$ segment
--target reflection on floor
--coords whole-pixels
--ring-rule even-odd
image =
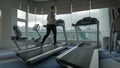
[[[53,55],[54,56],[48,57],[48,58],[44,60],[39,62],[36,64],[30,66],[25,64],[20,58],[15,55],[15,53],[7,53],[5,54],[1,54],[0,59],[0,68],[61,68],[61,66],[56,62],[55,58],[57,54]]]
[[[15,52],[11,50],[8,50],[4,51],[0,51],[0,68],[62,68],[56,61],[56,56],[64,52],[65,50],[55,54],[50,57],[46,58],[46,59],[41,61],[36,64],[30,65],[25,64],[20,58],[16,56]],[[99,61],[100,59],[99,64],[100,68],[120,68],[120,62],[116,62],[116,61],[112,59],[108,51],[104,50],[100,50],[99,53]],[[120,58],[120,54],[116,53],[117,52],[112,52],[112,54],[115,58],[116,57]],[[69,46],[66,50],[70,49],[72,47]]]
[[[55,58],[55,56],[48,58],[46,60],[36,63],[38,64],[30,65],[32,66],[27,65],[24,63],[18,58],[9,60],[1,61],[0,64],[0,68],[61,68],[61,66],[60,65],[56,63]]]
[[[41,61],[36,64],[32,65],[28,65],[23,62],[20,58],[16,56],[15,52],[12,50],[2,50],[4,51],[0,51],[0,68],[62,68],[56,61],[56,56],[64,52],[66,50],[57,53],[53,55],[50,57],[46,58],[46,59]],[[68,46],[69,47],[65,50],[71,49],[70,48],[74,46]]]
[[[120,68],[120,62],[117,61],[112,58],[112,57],[120,59],[120,54],[115,52],[112,52],[110,55],[109,51],[105,50],[100,50],[99,53],[99,57],[100,61],[99,59],[99,65],[100,67],[98,68]],[[111,57],[111,55],[112,55],[112,56]]]

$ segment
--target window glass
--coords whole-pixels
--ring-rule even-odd
[[[28,30],[29,32],[33,32],[32,28],[35,24],[35,15],[34,14],[30,14],[29,12],[28,17]]]
[[[40,30],[43,28],[43,24],[42,21],[43,23],[42,15],[40,15],[30,14],[29,12],[28,17],[28,36],[33,37],[38,37],[38,34],[34,31],[32,29],[35,24],[39,24],[40,28],[39,31],[42,36],[44,34],[42,32],[46,31],[44,30]]]
[[[64,20],[65,24],[65,28],[68,35],[66,36],[71,36],[69,35],[74,33],[70,32],[71,30],[71,14],[62,14],[60,15],[56,15],[56,20],[60,19]],[[60,40],[65,40],[64,33],[63,34],[63,29],[60,25],[58,28],[57,26],[57,33],[58,31],[57,35],[57,39]],[[70,40],[70,37],[69,38]]]
[[[17,25],[19,28],[21,32],[25,32],[25,22],[17,21]]]
[[[22,19],[26,19],[26,12],[25,12],[21,10],[17,10],[17,18]]]
[[[103,32],[107,32],[106,31],[108,32],[109,31],[108,27],[109,29],[109,19],[108,8],[105,8],[101,9],[96,9],[84,11],[77,12],[73,12],[72,15],[72,23],[75,23],[79,20],[85,17],[90,17],[88,16],[96,18],[100,21],[99,22],[100,28],[99,26],[100,30],[101,33],[101,30],[104,36],[105,36]],[[84,40],[87,41],[85,40],[96,41],[97,39],[97,32],[96,34],[97,30],[97,25],[90,25],[86,26],[80,26],[76,29],[78,29],[79,40]],[[75,29],[73,26],[71,30],[75,31]]]
[[[83,11],[73,12],[70,14],[64,14],[56,15],[56,19],[58,20],[59,19],[63,19],[65,23],[65,27],[67,34],[68,41],[69,40],[77,40],[76,35],[75,29],[72,25],[72,24],[77,22],[79,20],[85,17],[90,17],[88,16],[93,17],[94,17],[98,19],[99,21],[100,29],[100,33],[101,31],[103,32],[99,34],[104,36],[108,35],[109,31],[108,33],[109,29],[109,17],[108,8],[104,8],[102,9],[96,9]],[[97,26],[95,25],[89,25],[87,26],[82,26],[78,27],[79,36],[79,40],[86,40],[84,41],[88,40],[92,41],[96,41],[97,37],[97,32],[96,34]],[[43,38],[44,34],[45,36],[46,28],[42,26],[47,24],[47,15],[41,15],[29,14],[28,17],[29,18],[28,21],[29,19],[28,26],[28,32],[34,32],[30,29],[32,29],[33,25],[39,23],[41,27],[40,31],[39,31]],[[58,26],[60,27],[57,27],[57,39],[60,40],[65,40],[64,35],[62,28],[63,27]],[[31,35],[35,34],[35,32],[30,34],[33,34]],[[35,36],[37,36],[36,34]]]

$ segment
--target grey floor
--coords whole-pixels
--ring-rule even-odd
[[[111,58],[106,58],[108,59],[104,59],[100,60],[100,68],[120,68],[120,62],[118,62],[114,60]]]
[[[7,59],[4,60],[0,59],[0,68],[63,68],[56,62],[55,57],[57,56],[53,56],[37,64],[31,66],[27,65],[18,57],[16,57],[15,52],[17,49],[15,48],[16,49],[3,50],[5,49],[1,50],[0,51],[0,58],[6,58],[7,55],[9,55],[9,59],[7,56]],[[99,62],[99,68],[120,68],[120,62],[118,62],[114,60],[111,58],[104,58],[106,59],[101,59]],[[120,57],[116,57],[119,58],[120,60]],[[12,57],[14,58],[11,58]]]
[[[56,55],[54,55],[50,57],[49,57],[46,59],[37,63],[37,64],[32,65],[28,65],[23,62],[23,60],[22,60],[18,57],[16,55],[16,51],[19,49],[15,48],[11,48],[13,49],[1,49],[0,52],[0,68],[61,68],[61,67],[56,61]]]

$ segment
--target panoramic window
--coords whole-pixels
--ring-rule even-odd
[[[26,12],[23,11],[18,9],[17,12],[17,19],[18,17],[17,25],[21,31],[23,36],[26,36],[26,20],[27,22],[26,17]]]
[[[42,21],[43,23],[42,19],[42,15],[37,15],[29,13],[28,16],[28,36],[33,37],[38,37],[38,34],[34,31],[32,29],[35,24],[39,24],[40,27],[39,32],[41,32],[41,29],[43,28],[43,24]],[[40,35],[41,34],[43,33],[40,33]]]
[[[22,32],[22,36],[25,36],[25,22],[17,21],[17,25],[21,32]]]
[[[17,24],[22,32],[25,32],[25,22],[17,21]]]
[[[17,18],[22,19],[24,19],[25,21],[26,17],[26,12],[25,12],[21,10],[17,10]]]
[[[96,40],[96,39],[97,35],[96,37],[96,30],[94,35],[94,32],[92,32],[91,28],[96,28],[94,29],[98,28],[93,25],[89,25],[87,26],[80,26],[77,28],[78,32],[79,37],[78,35],[79,39],[79,40],[83,40],[87,41],[85,40]],[[92,17],[90,13],[91,13],[93,12],[88,10],[86,11],[76,12],[72,12],[72,23],[74,23],[75,25],[75,23],[83,18],[88,17]],[[92,38],[88,38],[92,36],[89,35],[91,35],[95,36],[95,37],[95,39],[94,38],[94,37]],[[72,29],[75,33],[75,28],[73,27],[72,28]],[[96,13],[96,12],[95,11],[95,13]]]
[[[56,15],[56,20],[60,19],[64,20],[65,24],[65,27],[67,34],[71,34],[67,32],[70,32],[71,30],[71,14],[62,14],[60,15]],[[57,39],[60,40],[65,40],[64,33],[63,32],[63,28],[60,26],[57,27],[57,33],[58,31],[57,35]],[[67,35],[67,36],[68,36],[69,35]]]
[[[64,20],[65,24],[65,28],[67,33],[67,36],[68,40],[77,40],[76,36],[75,29],[72,25],[74,23],[75,23],[81,19],[85,17],[90,17],[88,16],[96,18],[99,20],[100,30],[100,35],[104,36],[108,34],[109,28],[109,19],[108,8],[104,8],[102,9],[98,9],[83,11],[73,12],[70,14],[64,14],[56,15],[56,18],[57,20],[60,19]],[[89,40],[94,41],[96,41],[97,37],[97,32],[96,34],[97,26],[95,25],[89,25],[87,26],[81,26],[78,28],[79,36],[79,40],[83,40],[84,41],[88,40],[89,42]],[[42,36],[43,37],[46,31],[46,28],[42,26],[47,24],[47,15],[41,15],[29,14],[28,19],[29,20],[28,25],[29,29],[28,27],[28,32],[33,32],[32,30],[31,30],[34,24],[39,23],[41,27],[40,32],[40,33]],[[62,28],[63,27],[58,26],[60,27],[57,27],[57,33],[58,31],[57,35],[57,39],[60,40],[65,40],[64,35]],[[34,33],[30,33],[32,34],[36,33],[34,31]]]
[[[104,24],[105,25],[108,25],[109,23],[109,18],[108,9],[106,8],[102,8],[104,9],[97,9],[85,11],[77,12],[73,12],[72,15],[72,23],[75,23],[79,20],[85,17],[90,17],[88,16],[96,18],[100,21],[99,22],[100,28],[99,26],[100,29],[100,33],[101,31],[106,32],[107,31],[108,33],[108,30],[109,26],[106,27],[106,29],[103,29],[103,26],[105,28]],[[97,32],[96,34],[97,30],[96,32],[97,28],[97,25],[89,25],[87,26],[82,26],[78,27],[79,36],[79,40],[86,40],[84,41],[88,40],[92,41],[96,41],[97,37]],[[75,31],[75,29],[73,26],[71,30]],[[68,36],[71,37],[73,36]]]

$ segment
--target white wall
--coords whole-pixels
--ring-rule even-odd
[[[2,7],[1,9],[2,3],[1,1],[0,3],[0,47],[2,44],[2,18],[1,20],[2,14],[1,15],[2,12]]]
[[[99,18],[100,24],[100,29],[101,35],[100,36],[102,48],[103,48],[103,40],[104,42],[103,38],[105,37],[109,37],[110,33],[110,29],[109,24],[110,23],[109,18],[109,10],[108,9],[104,9],[100,11],[102,13],[100,15],[102,16]]]
[[[1,46],[2,34],[2,28],[1,17],[1,9],[0,12],[0,44]]]
[[[11,28],[13,24],[17,22],[17,13],[16,9],[17,11],[15,4],[12,4],[16,1],[14,0],[4,0],[0,1],[2,2],[1,9],[2,7],[2,16],[1,14],[2,18],[1,25],[2,25],[1,30],[2,28],[2,32],[0,32],[2,36],[1,39],[1,43],[0,48],[9,48],[14,46],[13,42],[11,40],[12,28]]]

